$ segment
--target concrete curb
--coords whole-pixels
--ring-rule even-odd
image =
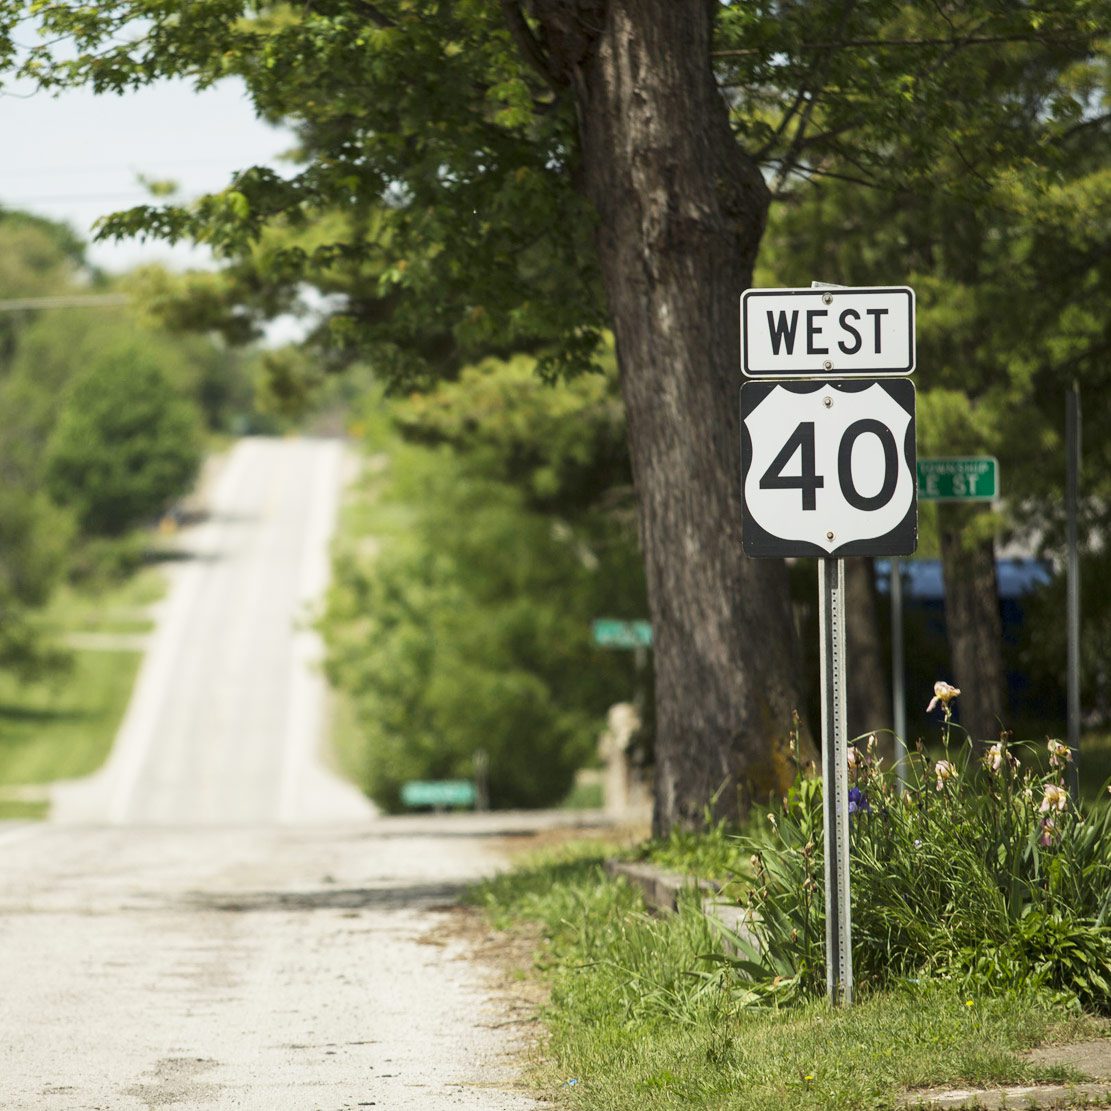
[[[996,1111],[1032,1108],[1051,1109],[1060,1108],[1095,1107],[1111,1105],[1111,1086],[1106,1083],[1090,1082],[1086,1083],[1039,1085],[982,1090],[954,1089],[945,1091],[937,1090],[904,1094],[897,1104],[901,1108],[935,1111],[950,1109],[968,1111]]]
[[[741,939],[749,949],[758,952],[760,948],[759,938],[753,930],[753,911],[721,898],[720,890],[715,884],[686,875],[667,871],[649,863],[612,860],[605,861],[605,869],[610,876],[622,878],[640,890],[648,907],[657,911],[676,911],[681,895],[700,892],[702,910],[712,925],[722,929],[727,947],[737,951],[738,947],[730,943],[732,934]]]

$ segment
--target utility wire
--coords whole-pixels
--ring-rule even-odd
[[[73,307],[120,306],[128,304],[130,299],[126,294],[114,293],[110,294],[69,295],[23,298],[0,300],[0,312],[12,312],[28,310]]]

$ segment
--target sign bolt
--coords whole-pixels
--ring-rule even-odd
[[[824,304],[828,305],[832,303],[832,294],[827,292],[822,295],[822,300]]]
[[[832,408],[832,396],[827,396],[823,399],[823,403],[826,408]]]
[[[833,365],[831,360],[823,360],[823,367],[826,371],[831,370]]]
[[[826,536],[827,540],[832,541],[834,540],[835,535],[833,531],[827,531]]]

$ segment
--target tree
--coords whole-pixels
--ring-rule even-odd
[[[201,456],[200,421],[194,405],[173,390],[157,365],[135,351],[100,358],[80,377],[65,400],[46,450],[46,480],[56,502],[72,507],[83,530],[90,535],[117,536],[164,511],[171,500],[187,491],[199,468]]]
[[[591,643],[590,620],[600,615],[635,617],[643,613],[644,595],[632,522],[611,481],[596,483],[594,477],[623,471],[622,414],[612,371],[551,389],[539,381],[529,358],[465,368],[460,381],[390,407],[388,421],[413,442],[402,444],[374,418],[367,444],[389,461],[372,483],[371,521],[407,517],[401,535],[378,535],[369,551],[363,536],[339,554],[323,620],[329,676],[349,695],[366,744],[366,788],[380,805],[397,810],[404,781],[471,775],[479,751],[488,757],[490,802],[499,807],[552,805],[566,795],[575,772],[593,752],[607,706],[635,694],[630,654],[601,651]]]
[[[84,245],[66,225],[18,211],[0,209],[0,299],[20,299],[41,297],[65,291],[79,278],[97,278],[85,264]],[[0,370],[14,354],[17,334],[40,314],[36,309],[26,308],[0,313]]]
[[[711,796],[725,815],[786,784],[784,742],[798,691],[784,568],[775,561],[745,561],[739,543],[736,297],[750,280],[772,197],[832,176],[896,183],[914,195],[938,188],[939,151],[991,149],[994,166],[1027,158],[1026,137],[1006,127],[1022,96],[1020,56],[1008,61],[1015,86],[1004,96],[982,76],[1012,43],[1051,61],[1037,73],[1046,79],[1089,53],[1108,17],[1106,0],[1078,0],[1037,8],[984,1],[930,5],[876,0],[721,2],[717,0],[455,0],[317,0],[293,9],[225,0],[183,6],[170,0],[114,0],[35,8],[45,33],[74,39],[76,51],[43,46],[23,59],[22,72],[49,87],[82,81],[109,92],[177,73],[204,83],[241,74],[260,112],[301,124],[305,168],[290,181],[256,168],[239,173],[228,190],[187,209],[145,207],[107,222],[106,231],[200,237],[242,264],[256,260],[268,230],[339,213],[332,242],[278,250],[265,260],[270,286],[347,274],[348,296],[327,331],[334,347],[369,354],[398,381],[457,372],[471,349],[496,340],[541,351],[541,369],[554,374],[588,368],[607,319],[616,335],[656,647],[658,829],[699,821]],[[1038,106],[1050,121],[1075,116],[1087,93],[1066,89]],[[25,8],[8,0],[0,6],[0,44]],[[914,137],[892,161],[893,135]],[[133,21],[144,34],[120,34]]]
[[[1061,441],[1064,390],[1075,380],[1096,391],[1105,388],[1111,336],[1098,292],[1110,280],[1111,204],[1108,146],[1091,140],[1106,127],[1108,57],[1103,46],[1076,57],[1013,43],[969,68],[967,76],[1011,108],[994,126],[998,139],[981,149],[962,139],[939,160],[940,188],[918,193],[880,179],[872,189],[840,178],[781,207],[772,225],[764,258],[770,284],[801,282],[818,272],[828,280],[858,285],[897,272],[918,291],[919,455],[995,454],[1001,459],[1006,501],[1001,512],[984,507],[922,506],[927,533],[936,534],[944,571],[951,665],[961,689],[960,720],[978,739],[993,738],[1009,720],[995,566],[996,539],[1021,535],[1051,552],[1060,551],[1064,469]],[[1087,414],[1089,521],[1098,517],[1106,474],[1094,457],[1103,453],[1107,433],[1104,407],[1090,407]],[[912,131],[892,137],[892,156],[901,162],[914,160],[918,139]],[[1015,160],[1015,150],[1037,151],[1037,159]],[[850,175],[849,163],[829,168]]]

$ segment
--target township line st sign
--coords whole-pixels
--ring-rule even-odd
[[[920,499],[938,501],[990,501],[998,497],[1000,492],[998,460],[993,457],[920,458],[917,463],[918,493]]]
[[[915,296],[910,287],[872,287],[747,289],[741,296],[741,369],[746,376],[757,378],[911,374],[915,366]]]

